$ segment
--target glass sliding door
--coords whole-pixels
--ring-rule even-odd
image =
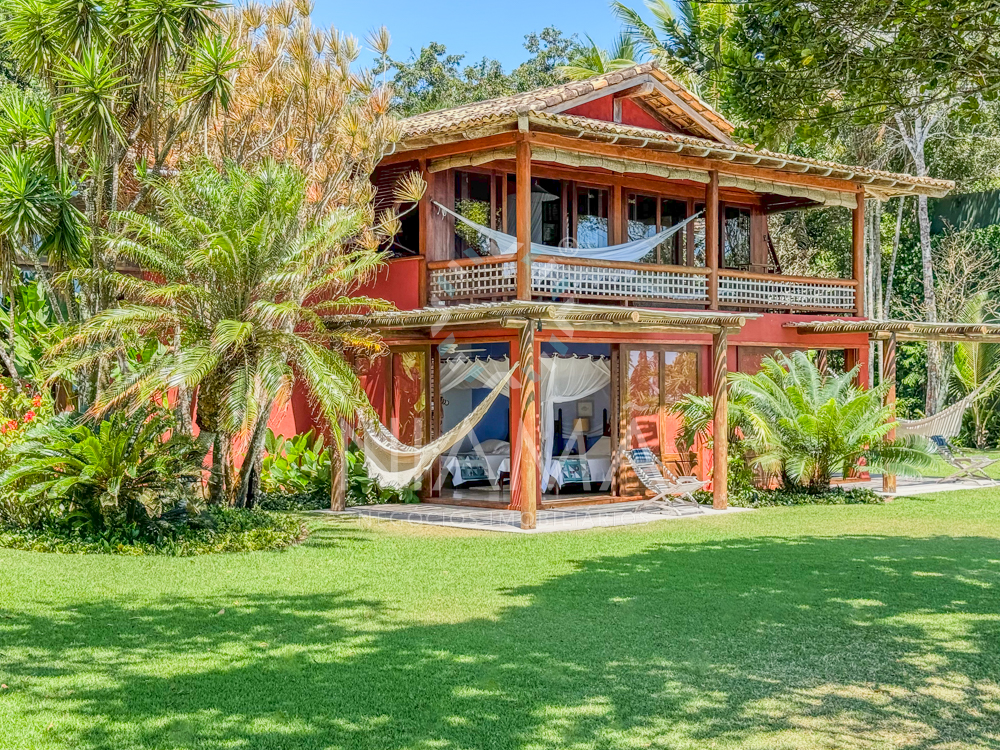
[[[692,467],[692,446],[684,444],[681,417],[673,411],[673,406],[686,395],[699,393],[699,349],[694,347],[659,345],[644,347],[622,346],[620,358],[621,364],[620,426],[624,433],[619,437],[622,449],[647,448],[652,450],[668,469],[676,474],[690,474]],[[632,472],[622,463],[619,478],[620,494],[641,494],[642,490]]]
[[[429,347],[400,349],[392,349],[390,360],[390,431],[405,444],[419,447],[424,445],[430,440],[430,382],[428,365],[430,357]]]

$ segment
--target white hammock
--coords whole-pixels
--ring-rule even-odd
[[[495,400],[503,391],[515,370],[511,368],[480,404],[451,430],[424,446],[420,448],[404,444],[376,419],[359,414],[358,418],[366,464],[370,475],[382,486],[400,489],[407,487],[430,467],[437,458],[463,439],[483,417]]]
[[[550,246],[532,242],[531,249],[532,254],[562,256],[589,259],[632,262],[639,260],[663,242],[671,237],[704,212],[700,211],[686,219],[652,236],[613,246],[591,249]],[[441,212],[449,215],[468,226],[491,241],[491,256],[512,255],[516,253],[517,241],[516,237],[471,221],[436,201],[431,201]]]
[[[902,434],[923,436],[928,438],[938,436],[949,438],[955,437],[960,433],[965,411],[993,382],[1000,371],[999,367],[986,378],[980,386],[952,405],[931,416],[915,420],[898,420],[897,432]]]

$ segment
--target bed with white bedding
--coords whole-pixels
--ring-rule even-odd
[[[547,472],[550,476],[549,488],[560,488],[567,484],[581,484],[592,490],[605,489],[610,486],[611,470],[611,437],[603,436],[583,455],[554,456],[549,463]]]
[[[510,442],[499,440],[486,440],[481,443],[477,450],[442,457],[442,470],[451,475],[453,486],[457,487],[467,483],[487,481],[494,487],[498,486],[501,474],[510,475]]]

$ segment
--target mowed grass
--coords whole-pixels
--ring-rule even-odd
[[[51,555],[0,550],[0,704],[0,748],[434,748],[1000,748],[1000,491],[928,495],[883,506],[797,507],[584,532],[533,536],[479,534],[415,526],[322,520],[306,544],[283,552],[178,559]]]

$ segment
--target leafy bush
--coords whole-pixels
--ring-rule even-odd
[[[40,529],[0,529],[0,546],[38,552],[141,555],[155,554],[185,556],[210,553],[259,551],[279,549],[302,539],[306,532],[300,521],[293,516],[271,513],[258,509],[240,509],[217,506],[209,506],[200,512],[186,515],[182,520],[174,519],[171,533],[152,540],[146,536],[147,529],[137,525],[108,528],[98,532],[88,530],[82,527],[52,526]]]
[[[755,508],[806,505],[882,504],[884,499],[871,489],[865,488],[844,489],[838,486],[819,492],[810,492],[800,487],[793,488],[761,489],[751,485],[744,485],[737,488],[730,487],[729,504],[734,507]],[[697,492],[699,502],[711,504],[712,500],[711,492]]]
[[[81,529],[82,533],[98,534],[107,530],[143,529],[141,536],[148,538],[162,536],[160,515],[193,497],[195,486],[199,485],[206,451],[203,445],[189,437],[176,435],[163,439],[173,426],[172,417],[164,410],[151,407],[131,415],[119,411],[96,425],[70,415],[61,416],[30,431],[25,440],[11,448],[12,465],[0,475],[0,490],[10,493],[24,512],[21,519],[13,518],[5,520],[23,523],[24,517],[35,517],[34,528],[60,523]]]
[[[912,473],[929,465],[934,459],[924,438],[908,436],[889,441],[884,438],[896,425],[892,408],[883,403],[887,384],[867,390],[854,385],[857,368],[845,373],[823,372],[800,351],[790,357],[780,354],[764,360],[758,374],[734,373],[730,374],[730,454],[748,466],[762,471],[766,478],[780,479],[786,489],[803,486],[815,493],[828,491],[833,473],[839,471],[845,475],[863,463],[867,468],[897,474]],[[676,405],[690,432],[707,433],[712,413],[711,401],[707,397],[688,396]]]
[[[271,494],[279,493],[292,496],[322,494],[329,498],[331,483],[331,469],[330,452],[324,445],[323,435],[314,436],[313,430],[290,439],[275,434],[268,428],[265,441],[266,454],[263,462],[261,476],[261,487],[264,493]]]

